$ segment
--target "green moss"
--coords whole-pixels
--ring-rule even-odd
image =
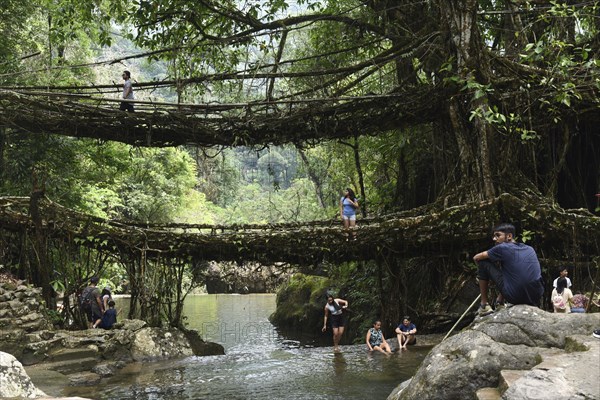
[[[319,326],[322,322],[322,309],[325,302],[324,295],[330,283],[328,278],[317,276],[306,275],[298,273],[293,275],[286,285],[282,286],[278,292],[276,301],[277,307],[276,311],[271,315],[270,320],[277,325],[283,328],[313,327],[311,329]]]
[[[565,351],[569,352],[578,352],[585,351],[589,350],[589,348],[583,344],[569,337],[565,337]]]
[[[10,291],[16,290],[17,286],[15,283],[9,282],[5,282],[4,285],[5,290]]]

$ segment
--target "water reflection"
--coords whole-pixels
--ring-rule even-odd
[[[104,380],[101,388],[61,388],[60,393],[46,392],[53,395],[90,397],[96,399],[123,400],[222,399],[385,399],[398,384],[410,377],[429,349],[416,347],[388,356],[381,354],[368,354],[364,345],[342,346],[342,353],[333,353],[332,347],[311,347],[300,342],[282,337],[268,321],[268,316],[275,310],[275,295],[251,295],[243,296],[221,295],[191,296],[185,304],[184,312],[191,328],[199,330],[204,338],[220,343],[225,347],[227,355],[210,357],[188,357],[183,359],[164,362],[131,364],[119,371],[117,376]]]
[[[340,377],[344,376],[345,373],[347,369],[347,363],[343,353],[339,352],[340,353],[334,353],[333,362],[333,370],[335,375]]]

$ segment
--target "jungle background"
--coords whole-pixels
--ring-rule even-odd
[[[509,192],[531,207],[531,220],[512,220],[519,228],[519,239],[538,248],[547,282],[552,280],[559,265],[569,263],[576,289],[593,292],[599,252],[598,214],[600,210],[600,99],[600,4],[596,1],[453,0],[443,1],[366,1],[344,0],[287,2],[280,0],[258,2],[75,0],[0,1],[0,90],[7,91],[98,86],[98,96],[120,98],[122,70],[131,70],[137,99],[179,103],[246,103],[264,101],[274,108],[252,118],[267,119],[289,106],[277,106],[277,99],[318,100],[311,110],[316,116],[328,112],[320,104],[340,98],[375,98],[378,102],[356,104],[353,109],[358,120],[379,109],[398,110],[396,118],[377,120],[368,128],[348,120],[344,138],[295,140],[281,130],[282,144],[245,145],[244,141],[227,146],[146,148],[117,142],[24,130],[4,116],[0,129],[0,195],[26,197],[38,192],[62,206],[97,217],[134,223],[261,224],[339,219],[339,199],[346,186],[358,193],[361,218],[408,212],[419,216],[457,205],[472,204],[470,213],[477,214],[479,203]],[[475,296],[473,254],[491,243],[482,239],[480,248],[457,248],[450,253],[404,258],[384,251],[377,261],[331,260],[315,266],[283,266],[301,273],[281,293],[280,303],[293,296],[288,291],[302,292],[304,310],[288,310],[291,318],[281,318],[281,324],[301,329],[306,319],[319,319],[325,290],[332,289],[351,301],[358,333],[379,316],[389,328],[408,312],[426,329],[446,328]],[[2,269],[41,285],[51,309],[53,292],[77,293],[92,274],[100,273],[104,282],[117,288],[124,277],[131,281],[134,274],[120,256],[87,246],[82,239],[50,244],[46,256],[50,270],[41,273],[40,253],[33,255],[35,237],[2,230]],[[147,290],[178,293],[157,305],[156,295],[139,294],[139,310],[154,323],[181,324],[181,316],[170,307],[194,288],[204,284],[206,264],[187,260],[163,261],[167,269],[181,271],[179,282],[168,281],[168,273],[147,274]],[[536,204],[545,204],[567,219],[565,209],[575,209],[590,223],[581,232],[564,222],[565,241],[544,240],[544,221],[534,224]],[[483,239],[497,219],[484,226],[474,218]],[[322,123],[323,132],[345,125],[343,118],[333,127]],[[494,218],[515,218],[499,209]],[[157,83],[136,89],[137,82]]]

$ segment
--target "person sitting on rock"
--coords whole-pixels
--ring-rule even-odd
[[[117,322],[117,311],[115,308],[115,303],[112,299],[108,303],[109,308],[105,311],[98,326],[97,327],[104,329],[111,329],[113,325]]]
[[[366,343],[369,351],[375,350],[380,352],[384,354],[391,354],[392,352],[390,347],[385,338],[381,329],[381,321],[378,320],[373,323],[373,327],[369,329],[366,335]]]
[[[511,304],[525,304],[537,306],[544,291],[544,287],[542,281],[540,264],[535,250],[530,246],[514,241],[515,227],[511,224],[503,223],[493,228],[493,238],[495,246],[486,251],[476,254],[473,259],[478,265],[478,274],[481,302],[478,313],[481,317],[494,311],[488,303],[488,287],[490,279],[494,282],[500,293],[497,300],[497,304],[504,305],[505,301]]]
[[[415,335],[417,331],[415,324],[411,323],[409,316],[405,316],[401,324],[399,324],[395,331],[397,333],[397,337],[399,348],[406,349],[406,345],[412,345],[416,344],[416,339]]]

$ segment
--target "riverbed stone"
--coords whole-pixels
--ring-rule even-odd
[[[69,382],[71,386],[94,386],[100,383],[101,379],[101,376],[93,372],[82,372],[78,373],[69,375]]]
[[[97,365],[92,368],[92,372],[102,377],[107,377],[115,375],[115,373],[127,364],[123,362],[104,362]]]
[[[319,332],[323,323],[323,307],[326,301],[325,294],[332,283],[328,278],[297,273],[296,272],[286,284],[279,289],[276,300],[277,306],[275,312],[268,318],[272,323],[282,330],[291,330],[298,334],[305,332]]]
[[[42,396],[46,396],[45,393],[35,387],[26,373],[21,363],[13,356],[4,352],[0,352],[0,398],[34,398]]]
[[[161,360],[176,357],[189,356],[194,355],[189,342],[180,330],[168,330],[157,328],[144,328],[136,332],[131,348],[132,357],[134,361]]]
[[[388,400],[401,400],[418,398],[422,400],[435,399],[462,399],[473,398],[478,389],[486,387],[497,387],[499,383],[500,371],[504,369],[519,370],[531,370],[545,359],[561,354],[572,358],[576,353],[566,353],[573,350],[583,350],[590,347],[569,344],[578,335],[585,335],[590,338],[592,330],[600,326],[600,314],[560,314],[548,313],[532,306],[516,306],[482,318],[477,318],[469,328],[449,338],[433,348],[410,381],[394,391]],[[553,385],[540,384],[555,375],[556,371],[546,373],[537,371],[532,373],[531,381],[541,383],[534,389],[543,388],[544,399],[555,398]],[[579,365],[574,370],[582,371],[587,370],[598,371],[598,362],[593,365]],[[600,398],[600,393],[596,393],[592,398]],[[504,398],[518,398],[509,396]]]
[[[183,332],[187,338],[189,342],[194,355],[199,356],[225,355],[224,347],[222,345],[212,342],[207,342],[203,340],[198,332],[193,330],[185,329]]]

